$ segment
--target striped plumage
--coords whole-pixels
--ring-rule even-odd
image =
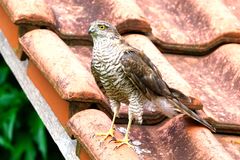
[[[109,43],[103,39],[101,40],[97,40],[97,42],[94,41],[93,53],[91,67],[92,65],[92,70],[94,77],[98,77],[98,78],[104,89],[110,101],[111,105],[113,111],[118,111],[120,102],[124,103],[129,104],[129,101],[134,101],[130,105],[129,109],[133,114],[132,116],[140,123],[142,123],[142,114],[143,110],[141,106],[142,101],[145,97],[142,94],[134,85],[129,79],[123,70],[122,65],[120,62],[122,56],[123,56],[126,46],[122,43],[120,39],[115,40],[115,43]]]
[[[184,113],[194,119],[211,129],[212,131],[216,130],[209,123],[202,119],[194,112],[187,108],[185,104],[191,103],[191,98],[186,96],[178,90],[170,88],[162,79],[161,74],[153,63],[141,52],[125,43],[116,29],[110,24],[106,22],[97,20],[99,21],[92,22],[89,31],[93,39],[93,52],[91,65],[92,71],[96,81],[100,82],[108,97],[114,114],[112,125],[108,133],[99,134],[101,135],[105,135],[105,139],[109,135],[113,136],[113,124],[118,113],[120,105],[120,103],[126,103],[129,107],[129,121],[126,134],[124,140],[119,140],[120,144],[128,144],[128,133],[133,119],[142,124],[143,104],[148,100],[155,104],[156,108],[169,117],[175,116],[180,112]]]

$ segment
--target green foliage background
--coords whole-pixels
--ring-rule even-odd
[[[59,160],[63,159],[63,158],[55,143],[53,141],[46,130],[45,127],[32,106],[18,84],[15,78],[1,56],[0,54],[0,154],[1,160],[33,160],[37,159],[46,160],[50,159],[53,160],[55,159]]]

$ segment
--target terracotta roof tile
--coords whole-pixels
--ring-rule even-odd
[[[17,24],[22,24],[26,23],[31,24],[39,24],[44,25],[42,24],[49,25],[56,25],[54,14],[51,9],[45,2],[44,0],[37,0],[33,1],[25,0],[18,1],[14,0],[2,0],[1,3],[10,16],[12,21]]]
[[[45,76],[61,96],[63,99],[81,101],[79,100],[87,101],[104,103],[104,97],[96,85],[93,76],[89,73],[88,69],[76,57],[69,47],[54,33],[48,30],[42,30],[34,30],[24,35],[20,40],[24,50]]]
[[[219,131],[236,133],[240,131],[240,105],[239,96],[240,76],[239,71],[240,67],[239,63],[240,59],[239,54],[240,45],[236,44],[228,44],[220,47],[215,51],[211,54],[205,57],[191,57],[172,55],[167,55],[167,58],[171,63],[181,74],[194,88],[194,92],[198,94],[203,103],[204,106],[203,111],[204,109],[207,118],[215,124]]]
[[[194,121],[185,116],[180,115],[169,120],[165,123],[152,126],[139,126],[137,125],[132,127],[131,135],[131,139],[136,143],[135,148],[138,152],[140,157],[145,160],[172,159],[220,159],[233,159],[230,155],[221,144],[209,130],[199,125]]]
[[[101,19],[109,21],[115,25],[117,25],[119,30],[121,33],[133,30],[138,31],[147,32],[151,31],[150,27],[144,18],[144,14],[143,14],[141,9],[135,4],[133,0],[128,1],[116,0],[109,0],[97,1],[93,0],[87,1],[82,0],[78,1],[61,1],[47,0],[47,2],[52,8],[57,20],[58,24],[57,29],[64,35],[72,37],[80,37],[84,39],[88,36],[87,31],[89,24],[93,21],[97,19]]]
[[[102,137],[99,137],[95,135],[96,133],[108,130],[110,125],[111,125],[111,121],[103,112],[96,110],[91,109],[89,110],[82,111],[74,115],[69,121],[67,126],[68,128],[69,134],[74,136],[74,137],[78,139],[78,141],[82,147],[86,149],[92,159],[108,159],[121,160],[119,159],[127,160],[131,159],[132,160],[138,159],[138,157],[136,153],[132,149],[127,146],[123,146],[118,149],[114,149],[117,145],[117,144],[113,142],[108,142],[112,140],[110,139],[112,138],[107,138],[105,142],[100,142],[100,141]],[[118,134],[118,138],[123,138],[120,134],[119,132]]]
[[[240,13],[238,11],[240,8],[240,1],[238,0],[224,0],[221,2],[223,2],[225,6],[226,4],[226,6],[232,13],[233,14],[239,19],[240,19]]]
[[[158,44],[160,48],[174,53],[179,52],[186,54],[194,54],[193,51],[199,54],[203,54],[206,52],[223,43],[230,42],[240,42],[239,36],[240,22],[236,16],[228,8],[222,1],[216,0],[209,1],[205,0],[201,1],[189,0],[183,1],[179,0],[177,1],[173,0],[153,1],[138,0],[136,1],[143,10],[151,24],[153,31],[153,35],[152,39]],[[235,1],[229,4],[235,4]]]
[[[119,32],[123,33],[131,31],[144,32],[151,32],[150,26],[147,22],[142,11],[139,7],[134,0],[122,1],[124,0],[112,0],[94,1],[96,0],[86,1],[83,0],[77,1],[45,0],[31,1],[26,0],[22,1],[8,0],[4,0],[2,5],[6,6],[6,9],[11,17],[14,23],[20,24],[25,23],[31,23],[35,24],[39,26],[44,26],[49,27],[59,33],[61,37],[71,39],[90,40],[87,31],[89,24],[93,21],[97,19],[101,19],[106,20],[112,23],[118,27]]]
[[[215,136],[220,143],[222,144],[226,151],[230,153],[233,159],[240,159],[240,154],[239,150],[240,144],[235,142],[239,141],[239,136],[230,135],[218,134],[219,135],[215,135]]]
[[[214,135],[207,129],[202,126],[198,126],[193,120],[181,115],[167,121],[164,125],[160,124],[152,126],[146,126],[132,125],[131,137],[134,149],[140,159],[148,160],[167,159],[207,159],[210,157],[213,159],[233,159],[229,154],[233,152],[237,157],[239,153],[235,150],[231,149],[227,146],[223,147],[222,144],[229,145],[229,143],[223,142],[227,139],[218,135]],[[68,127],[69,134],[77,138],[81,146],[89,152],[96,150],[98,151],[90,154],[91,156],[98,159],[105,159],[108,153],[108,150],[111,149],[111,156],[115,156],[116,152],[112,149],[117,145],[112,142],[108,142],[112,139],[108,138],[105,142],[101,143],[98,141],[102,138],[94,135],[97,133],[108,129],[110,124],[110,119],[106,117],[103,113],[96,110],[86,110],[76,114],[69,120]],[[131,157],[132,153],[125,149],[126,153],[117,153],[124,159],[127,153],[129,159],[135,159]],[[118,124],[116,136],[119,138],[119,133],[125,126]],[[221,139],[221,143],[220,142],[216,139]],[[122,149],[117,151],[122,152]],[[237,139],[232,138],[233,141]],[[107,157],[112,159],[113,157]]]

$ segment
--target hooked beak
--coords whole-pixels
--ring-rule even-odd
[[[95,32],[95,30],[93,26],[90,26],[88,30],[88,33],[91,34]]]

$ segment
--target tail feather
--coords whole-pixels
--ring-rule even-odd
[[[172,98],[174,99],[167,99],[173,103],[175,107],[183,113],[184,113],[195,120],[202,124],[208,128],[213,132],[217,132],[216,131],[215,127],[214,127],[205,120],[200,117],[194,112],[191,110],[186,106],[177,100],[178,99]]]
[[[191,98],[190,98],[184,94],[180,91],[176,89],[172,88],[169,88],[170,91],[173,97],[175,97],[177,99],[187,103],[191,103]]]
[[[169,117],[171,117],[175,115],[179,112],[183,113],[187,115],[193,119],[197,121],[208,128],[213,132],[217,132],[216,131],[215,127],[214,127],[205,120],[200,117],[193,111],[190,109],[196,109],[194,108],[189,106],[193,105],[191,106],[195,105],[198,106],[198,110],[200,108],[201,110],[202,106],[202,105],[200,101],[192,97],[189,97],[184,94],[180,91],[176,89],[172,88],[169,87],[169,92],[170,90],[171,94],[169,97],[162,97],[160,96],[153,98],[153,102],[157,105],[156,106],[160,105],[160,106],[156,108],[158,109],[164,114]]]
[[[185,105],[192,110],[201,110],[203,107],[202,103],[197,99],[190,96],[188,96],[184,95],[181,91],[178,90],[173,88],[169,88],[170,91],[173,97],[180,101],[181,103]]]

